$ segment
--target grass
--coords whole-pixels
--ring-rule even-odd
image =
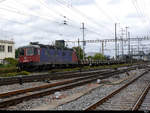
[[[0,77],[10,77],[20,75],[29,75],[30,73],[26,71],[17,72],[17,67],[9,64],[5,65],[0,65]],[[97,69],[109,69],[107,68],[111,69],[110,68],[114,69],[119,67],[128,66],[132,64],[118,64],[116,65],[111,65],[107,66],[109,65],[99,66],[91,66],[93,67],[89,66],[85,66],[81,68],[82,70]],[[64,72],[74,71],[78,71],[81,69],[78,67],[74,68],[70,68],[64,69],[54,69],[49,71],[48,73]]]
[[[0,74],[0,77],[11,77],[19,75],[29,75],[30,73],[26,71],[23,71],[19,72],[14,72],[2,74]]]
[[[91,66],[93,67],[89,66],[85,66],[81,68],[83,70],[96,69],[111,69],[109,68],[113,69],[125,66],[129,66],[131,64],[119,64],[115,65],[111,65],[107,66],[109,65],[99,66]],[[73,68],[61,69],[54,69],[49,71],[49,73],[63,72],[74,71],[78,71],[81,69],[78,67],[77,68]]]
[[[0,74],[13,72],[17,72],[17,68],[14,66],[2,66],[4,67],[0,67]]]

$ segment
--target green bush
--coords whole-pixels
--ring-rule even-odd
[[[29,75],[31,73],[26,71],[22,71],[16,74],[19,75]]]
[[[12,58],[5,58],[4,60],[10,64],[11,65],[15,66],[19,63],[18,62],[16,59]]]
[[[3,77],[10,77],[18,75],[17,74],[15,71],[14,73],[10,73],[2,74],[0,76]]]
[[[3,77],[11,77],[19,75],[29,75],[30,73],[26,71],[20,71],[22,72],[17,72],[19,73],[15,72],[2,74],[0,76]]]
[[[6,77],[10,77],[15,76],[18,74],[16,73],[8,73],[7,72]]]

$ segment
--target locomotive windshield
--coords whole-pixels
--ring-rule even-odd
[[[39,55],[40,53],[39,54],[40,50],[39,52],[38,48],[34,48],[34,55]]]
[[[27,56],[38,55],[39,53],[38,48],[27,48]]]
[[[27,56],[31,56],[35,53],[34,52],[33,48],[27,48],[26,56],[27,54]]]
[[[19,54],[20,56],[24,56],[24,49],[19,49]]]

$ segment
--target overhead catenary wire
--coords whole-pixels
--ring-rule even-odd
[[[22,2],[19,1],[13,0],[17,2],[16,3],[23,6],[29,7],[31,7],[27,5],[22,3]],[[50,18],[55,17],[54,15],[52,16],[52,13],[48,12],[49,14],[45,15]],[[33,11],[30,10],[30,12],[33,12]],[[44,7],[46,6],[41,5]],[[51,9],[50,11],[52,12]],[[51,15],[49,15],[50,13]],[[39,1],[40,1],[41,0],[39,0]],[[34,12],[34,13],[35,13],[36,12]],[[38,12],[38,14],[39,14],[39,13]],[[40,14],[41,14],[41,13],[40,12]]]
[[[18,24],[19,23],[19,24],[24,24],[25,23],[17,22],[17,21],[13,21],[13,20],[7,19],[7,20],[12,21]],[[63,35],[63,36],[70,36],[70,35],[65,35],[61,33],[55,32],[54,31],[51,31],[51,33],[57,33]],[[50,32],[50,30],[47,30],[47,32]],[[20,14],[20,13],[16,12],[15,13]],[[23,13],[21,13],[22,14],[24,15]],[[9,10],[10,11],[10,10]],[[12,10],[11,11],[12,11]],[[13,11],[14,12],[14,11]],[[26,15],[25,16],[26,16]],[[6,18],[5,18],[6,19]],[[70,26],[69,26],[70,27]],[[33,27],[32,28],[33,28]]]
[[[137,4],[137,1],[131,0],[131,1],[133,5],[136,10],[137,14],[140,18],[142,22],[146,22],[145,21],[143,17],[143,15],[139,8]]]
[[[18,9],[8,6],[10,7],[5,6],[7,7],[0,7],[0,9],[10,12],[20,15],[27,16],[32,16],[37,17],[41,19],[48,20],[58,24],[60,24],[60,22],[54,21],[52,18],[44,16],[40,16],[39,14],[33,13],[35,14],[31,13],[28,13],[24,11],[19,11]],[[3,4],[3,6],[4,6],[4,5]]]
[[[43,0],[39,0],[39,1],[43,7],[44,5],[44,7],[49,10],[53,10],[55,13],[56,14],[57,14],[62,17],[64,18],[66,16],[57,11],[52,9],[53,8],[49,8],[49,7]]]
[[[113,31],[111,30],[105,26],[101,24],[100,24],[93,19],[94,18],[89,17],[85,14],[76,8],[72,6],[72,7],[68,9],[70,9],[81,15],[88,20],[93,23],[93,24],[102,28],[104,28],[110,31],[111,32]],[[55,0],[56,1],[61,4],[68,8],[66,5],[65,6],[63,1]]]
[[[49,6],[48,5],[44,3],[43,5],[48,9],[50,10]],[[71,28],[71,26],[75,28],[76,27],[78,26],[66,24],[69,25]],[[62,14],[57,11],[56,13],[59,13],[60,16],[64,17]],[[66,17],[67,19],[73,22],[74,22],[74,21]],[[95,33],[101,35],[100,33],[94,32]],[[92,30],[87,30],[90,31]],[[41,1],[42,0],[40,0],[40,1]],[[89,29],[89,28],[88,27],[88,29]]]
[[[19,12],[18,11],[15,11],[15,13],[19,13],[19,14],[22,14],[26,16],[31,16],[31,15],[33,16],[32,14],[29,14],[30,15],[25,14],[19,11]],[[99,33],[95,32],[96,34],[99,34]],[[34,15],[34,16],[37,16],[37,15]],[[89,31],[91,31],[90,29]],[[15,9],[15,8],[14,8]],[[8,10],[8,9],[7,10]],[[9,10],[10,11],[10,10]],[[14,12],[14,11],[13,12]],[[43,18],[42,19],[43,19]],[[44,18],[45,19],[45,18]]]
[[[14,8],[12,8],[16,10],[18,9]],[[62,14],[61,16],[63,16]],[[15,0],[15,1],[16,1],[17,0]],[[19,3],[20,3],[20,2],[19,1]],[[11,7],[10,6],[10,8],[11,8]],[[59,14],[60,14],[60,13],[59,12]]]
[[[56,3],[61,7],[64,8],[67,6],[64,6],[64,4],[61,4],[61,3],[57,1]],[[78,25],[78,23],[69,18],[65,17],[69,20],[68,21],[74,22],[72,23],[77,23]],[[74,25],[69,25],[71,26],[76,26]],[[65,10],[68,12],[68,10],[64,9]],[[69,14],[72,15],[72,13]],[[68,25],[70,24],[66,24]],[[78,27],[80,27],[79,25]],[[69,7],[67,7],[67,8],[68,8]],[[76,18],[77,18],[77,17],[76,16]],[[88,27],[88,29],[89,29],[89,28]]]
[[[105,17],[109,20],[111,20],[109,21],[115,23],[117,21],[115,20],[108,14],[97,4],[95,3],[96,8],[105,15]]]

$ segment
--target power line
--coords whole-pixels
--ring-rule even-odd
[[[19,10],[17,8],[11,7],[9,6],[9,7],[5,6],[6,8],[0,8],[0,9],[3,9],[8,11],[9,10],[9,12],[17,13],[17,14],[24,15],[24,16],[36,16],[36,17],[39,17],[39,18],[46,19],[46,20],[50,20],[50,18],[52,18],[51,21],[53,21],[54,22],[54,20],[53,20],[54,18],[52,18],[51,14],[50,16],[39,16],[39,13],[36,13],[31,11],[28,12],[33,12],[29,14],[29,13],[26,12],[24,11],[21,12],[20,9]],[[16,1],[16,3],[23,6],[27,6],[28,5],[22,4],[22,3],[15,0],[13,1]],[[61,24],[55,21],[55,23]],[[11,11],[13,9],[13,11]],[[4,6],[4,5],[3,5]],[[6,8],[7,8],[7,9]],[[34,13],[34,14],[33,13]]]
[[[105,28],[112,32],[112,31],[105,26],[96,22],[96,21],[92,19],[94,18],[89,17],[85,14],[76,8],[72,6],[71,9],[72,10],[73,10],[81,15],[90,21],[94,24],[99,26],[103,28]],[[61,1],[61,2],[57,0],[56,1],[58,2],[68,8],[66,5],[63,4],[65,3]],[[69,9],[70,9],[70,8],[69,7]]]
[[[143,15],[138,7],[137,2],[138,1],[131,0],[132,3],[135,8],[138,15],[142,21],[142,22],[146,22],[143,20]]]
[[[47,4],[44,4],[41,2],[44,6],[45,7],[48,9],[51,9],[49,8],[48,8]],[[55,13],[59,13],[60,16],[65,17],[63,15],[58,12]],[[18,2],[18,3],[22,4],[19,2]],[[15,0],[15,1],[16,1],[17,0]],[[70,26],[71,28],[71,25]]]
[[[46,8],[51,11],[52,10],[57,13],[60,15],[58,16],[64,17],[64,15],[63,15],[59,12],[55,10],[51,9],[53,8],[49,8],[49,6],[44,2],[45,1],[39,0],[40,4]]]
[[[54,22],[58,24],[60,24],[60,23],[52,20],[52,19],[45,17],[34,14],[30,14],[23,12],[16,10],[18,9],[12,8],[15,9],[15,10],[10,9],[9,7],[7,8],[0,7],[0,9],[5,10],[9,12],[12,12],[20,15],[27,16],[33,16],[37,17],[41,19],[48,20]]]
[[[39,17],[43,19],[44,18],[43,17],[31,14],[27,14],[23,12],[19,11],[15,8],[11,8],[14,10],[10,10],[11,6],[10,8],[0,8],[6,10],[10,12],[16,13],[20,15],[29,16],[34,16]],[[44,19],[48,20],[50,19],[45,18]],[[57,23],[58,23],[58,22],[57,21]],[[60,24],[60,23],[59,22],[59,24]]]
[[[48,9],[50,9],[48,5],[44,3],[43,5]],[[59,13],[60,16],[64,17],[62,14],[57,11],[56,13]],[[74,21],[66,17],[67,19],[74,22]],[[94,32],[97,34],[100,34],[96,32]],[[72,27],[76,27],[74,26],[72,25]],[[91,31],[90,29],[89,31]],[[41,3],[42,3],[42,2],[41,1]],[[69,24],[68,23],[68,25],[69,25]],[[71,28],[71,25],[70,26]]]
[[[11,10],[5,9],[7,10],[18,14],[22,14],[26,16],[26,14],[18,12]],[[61,34],[61,33],[56,32],[56,33]],[[20,23],[18,24],[22,24],[24,23]],[[8,19],[7,19],[7,20],[11,21]],[[54,33],[54,31],[51,32]],[[46,31],[49,32],[51,31]],[[16,23],[18,23],[17,21]],[[14,22],[14,21],[13,20],[13,22]],[[64,35],[64,34],[63,33],[63,35]]]
[[[19,1],[13,0],[16,1],[17,4],[24,6],[29,7],[28,5],[24,4]],[[47,15],[48,18],[52,18],[52,15]],[[43,5],[42,4],[42,6],[43,6]],[[45,7],[45,6],[44,5],[44,7]],[[30,12],[31,12],[31,11],[30,10]],[[34,11],[34,13],[35,13],[35,12]],[[36,14],[37,14],[37,13],[36,12]],[[38,14],[39,16],[39,13]],[[49,12],[49,14],[50,14],[50,13]],[[53,15],[53,17],[54,17],[54,16]]]
[[[100,11],[112,22],[112,20],[114,24],[116,21],[114,21],[114,19],[107,14],[98,4],[95,4],[96,8]]]

